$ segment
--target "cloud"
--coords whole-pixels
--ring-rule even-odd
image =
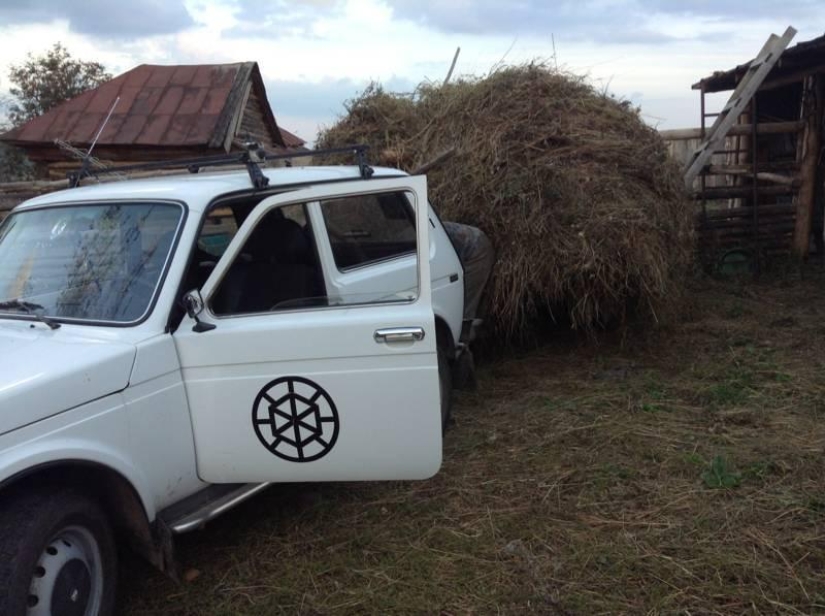
[[[801,19],[808,20],[817,13],[822,14],[822,5],[821,0],[794,0],[794,2],[778,2],[774,0],[693,0],[689,2],[674,2],[670,0],[638,0],[637,5],[643,10],[657,12],[664,14],[689,16],[730,20],[737,19],[778,19],[780,25],[785,25],[786,20]]]
[[[528,35],[550,37],[551,32],[558,38],[577,39],[581,38],[609,42],[622,43],[639,41],[660,43],[670,41],[672,37],[647,27],[647,20],[628,15],[628,9],[634,9],[635,2],[611,0],[584,0],[578,1],[564,0],[552,3],[545,0],[516,0],[509,2],[498,0],[387,0],[397,17],[414,21],[422,25],[442,31],[473,35],[494,34],[513,36]]]
[[[371,81],[346,78],[328,79],[317,82],[311,82],[295,80],[264,80],[270,104],[276,114],[282,113],[294,116],[307,116],[331,118],[345,112],[345,104],[360,95]],[[413,92],[416,84],[411,80],[398,77],[393,77],[381,82],[382,87],[388,92]]]
[[[344,112],[344,103],[354,97],[366,87],[366,83],[347,78],[340,79],[327,79],[316,83],[293,80],[266,80],[265,84],[269,101],[276,115],[283,114],[294,116],[333,117],[337,114]]]
[[[69,0],[0,0],[0,21],[3,25],[45,23],[66,19],[72,32],[103,38],[115,38],[119,37],[134,38],[178,32],[194,25],[194,21],[181,0],[134,0],[130,2],[112,2],[108,0],[85,0],[81,2]]]
[[[231,5],[237,25],[222,32],[225,36],[238,38],[242,37],[283,38],[290,36],[305,37],[313,37],[313,26],[319,19],[340,16],[346,8],[342,0],[306,0],[298,3],[286,0],[271,0],[265,4],[257,0],[237,0]]]
[[[674,2],[670,0],[560,0],[552,3],[545,0],[513,0],[506,2],[499,0],[385,0],[392,9],[396,18],[405,19],[442,32],[475,35],[491,34],[515,37],[525,35],[549,38],[551,32],[558,39],[620,44],[659,44],[683,40],[702,40],[703,33],[695,28],[693,33],[677,35],[662,26],[662,17],[698,22],[768,19],[779,19],[782,26],[789,19],[809,21],[813,16],[825,17],[822,0],[798,0],[793,6],[773,0],[695,0],[691,2]]]
[[[311,144],[315,139],[318,130],[333,123],[346,112],[345,104],[359,95],[370,84],[369,80],[359,80],[348,78],[326,79],[316,83],[294,80],[264,80],[268,99],[279,124],[288,130],[296,133]],[[416,86],[410,79],[394,77],[382,82],[382,86],[389,92],[412,92]]]

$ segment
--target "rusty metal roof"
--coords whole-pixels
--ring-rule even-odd
[[[276,145],[283,141],[267,99],[257,62],[231,64],[162,66],[158,65],[141,65],[56,107],[23,125],[0,136],[1,140],[19,145],[50,144],[58,139],[79,147],[90,145],[113,105],[115,110],[98,139],[97,146],[163,146],[223,148],[228,141],[226,136],[237,124],[236,119],[247,99],[247,86],[249,82],[261,101],[264,120]]]
[[[798,44],[785,50],[782,56],[765,80],[766,83],[793,76],[810,68],[811,73],[825,71],[825,34],[823,36],[807,41]],[[752,60],[726,71],[717,71],[692,85],[692,89],[699,90],[704,86],[705,92],[719,92],[735,89],[739,81],[751,64]]]
[[[298,148],[303,147],[306,143],[306,141],[294,134],[287,130],[283,128],[279,128],[282,137],[285,145],[288,148]]]

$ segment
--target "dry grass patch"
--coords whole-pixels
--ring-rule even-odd
[[[741,285],[706,282],[694,291],[693,319],[654,336],[632,336],[622,343],[561,344],[486,364],[479,392],[459,396],[455,426],[448,435],[444,468],[435,479],[418,483],[278,487],[180,543],[182,564],[202,572],[195,581],[178,587],[139,563],[130,563],[124,583],[123,614],[219,614],[494,613],[517,614],[713,613],[790,614],[825,612],[825,381],[821,351],[825,337],[825,278],[809,271],[803,280]]]

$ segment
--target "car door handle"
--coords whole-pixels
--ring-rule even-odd
[[[395,327],[393,328],[387,328],[376,330],[374,334],[374,340],[378,343],[412,342],[422,340],[426,334],[422,327]]]

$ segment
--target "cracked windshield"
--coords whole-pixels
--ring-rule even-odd
[[[127,323],[139,320],[147,313],[155,293],[182,215],[182,207],[173,204],[120,203],[51,208],[18,212],[10,216],[0,228],[0,314],[23,314],[35,311],[42,316],[80,320]]]

